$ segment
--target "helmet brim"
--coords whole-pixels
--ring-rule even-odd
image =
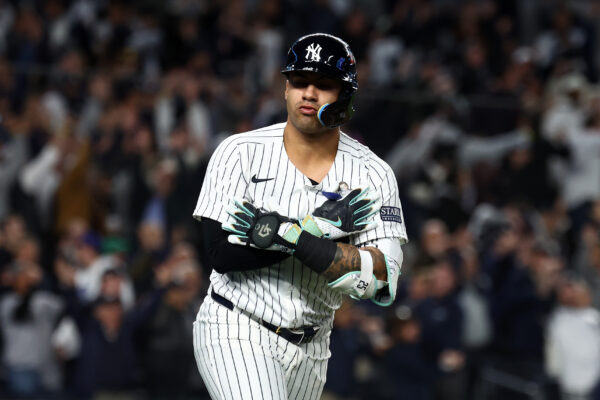
[[[296,72],[311,72],[318,73],[333,79],[341,81],[352,89],[353,92],[358,90],[358,86],[355,79],[348,76],[344,76],[340,77],[340,71],[334,67],[329,66],[321,64],[317,66],[318,65],[303,64],[305,65],[294,66],[290,66],[285,68],[280,72],[284,74],[287,78],[289,73]]]

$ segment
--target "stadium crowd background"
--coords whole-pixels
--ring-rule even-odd
[[[595,86],[598,76],[600,4],[594,1],[388,0],[147,0],[1,0],[0,7],[0,324],[1,340],[0,397],[129,399],[146,398],[202,398],[206,396],[193,359],[191,323],[206,291],[209,269],[203,262],[203,237],[191,216],[211,151],[225,136],[284,120],[283,79],[279,72],[291,41],[307,32],[330,32],[348,40],[357,57],[360,83],[356,117],[343,130],[368,145],[392,166],[398,179],[409,236],[398,299],[388,310],[362,302],[347,302],[336,314],[325,399],[594,399],[600,370],[600,90]]]

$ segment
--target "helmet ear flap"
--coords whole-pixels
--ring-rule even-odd
[[[351,90],[343,90],[338,99],[338,100],[332,103],[327,103],[320,107],[317,114],[319,120],[322,125],[328,128],[334,128],[344,124],[350,120],[354,113],[353,103],[354,95]]]

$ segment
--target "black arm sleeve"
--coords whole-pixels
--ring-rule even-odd
[[[234,245],[226,241],[229,233],[221,229],[221,223],[210,219],[202,218],[201,225],[205,249],[209,266],[220,273],[224,273],[234,271],[244,271],[262,268],[282,261],[291,255],[282,252],[259,249],[247,246]]]

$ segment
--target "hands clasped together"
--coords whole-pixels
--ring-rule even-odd
[[[359,188],[343,190],[336,192],[319,192],[328,199],[320,206],[316,208],[301,221],[290,218],[281,213],[278,206],[268,202],[262,207],[258,208],[247,200],[243,199],[232,199],[233,204],[227,211],[231,217],[228,222],[222,224],[222,229],[231,233],[227,239],[231,244],[247,245],[258,248],[293,253],[301,233],[305,231],[317,237],[321,237],[333,240],[361,232],[367,231],[377,227],[375,216],[380,208],[379,197],[376,191],[367,187],[363,189]]]

